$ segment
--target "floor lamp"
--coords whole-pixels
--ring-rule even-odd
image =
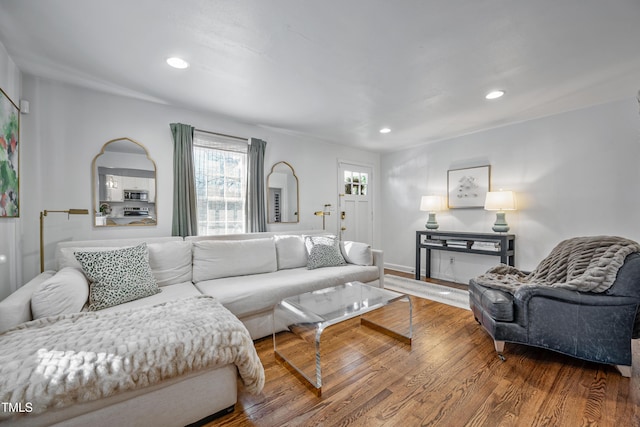
[[[326,227],[325,220],[325,216],[331,215],[331,212],[328,210],[331,206],[331,204],[325,204],[324,206],[324,210],[322,211],[318,211],[314,212],[314,215],[317,216],[322,216],[323,224],[323,230],[325,230],[325,225]]]
[[[65,213],[69,215],[86,215],[90,212],[86,209],[69,209],[67,210],[45,210],[40,212],[40,264],[41,272],[45,271],[44,270],[44,238],[43,234],[44,224],[44,218],[50,213]]]

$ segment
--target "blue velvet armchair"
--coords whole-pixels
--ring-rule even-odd
[[[493,339],[496,350],[502,360],[505,342],[524,344],[548,349],[589,361],[615,365],[623,376],[630,377],[632,364],[631,340],[640,337],[640,254],[636,252],[627,256],[618,271],[614,283],[603,293],[583,292],[558,288],[526,286],[512,293],[484,286],[472,279],[469,285],[470,305],[476,320],[482,325]]]

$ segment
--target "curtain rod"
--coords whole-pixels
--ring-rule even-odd
[[[199,129],[195,129],[196,131],[208,134],[225,137],[235,139],[241,140],[246,142],[250,139],[231,135],[219,133],[208,131],[203,130]]]

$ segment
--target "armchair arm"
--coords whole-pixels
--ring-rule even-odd
[[[515,291],[514,299],[518,305],[526,306],[531,299],[535,297],[547,298],[565,302],[571,304],[598,306],[619,306],[633,304],[640,304],[636,298],[582,292],[560,288],[556,288],[544,286],[524,286]]]

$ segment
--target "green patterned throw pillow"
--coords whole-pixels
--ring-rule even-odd
[[[310,269],[333,266],[345,265],[346,262],[341,252],[338,239],[330,236],[305,236],[305,245],[307,250],[308,256],[307,268]]]
[[[117,305],[156,294],[160,291],[152,274],[148,259],[147,245],[143,243],[137,246],[113,250],[85,252],[75,252],[75,256],[82,266],[83,270],[91,282],[89,294],[89,310],[94,311]]]

